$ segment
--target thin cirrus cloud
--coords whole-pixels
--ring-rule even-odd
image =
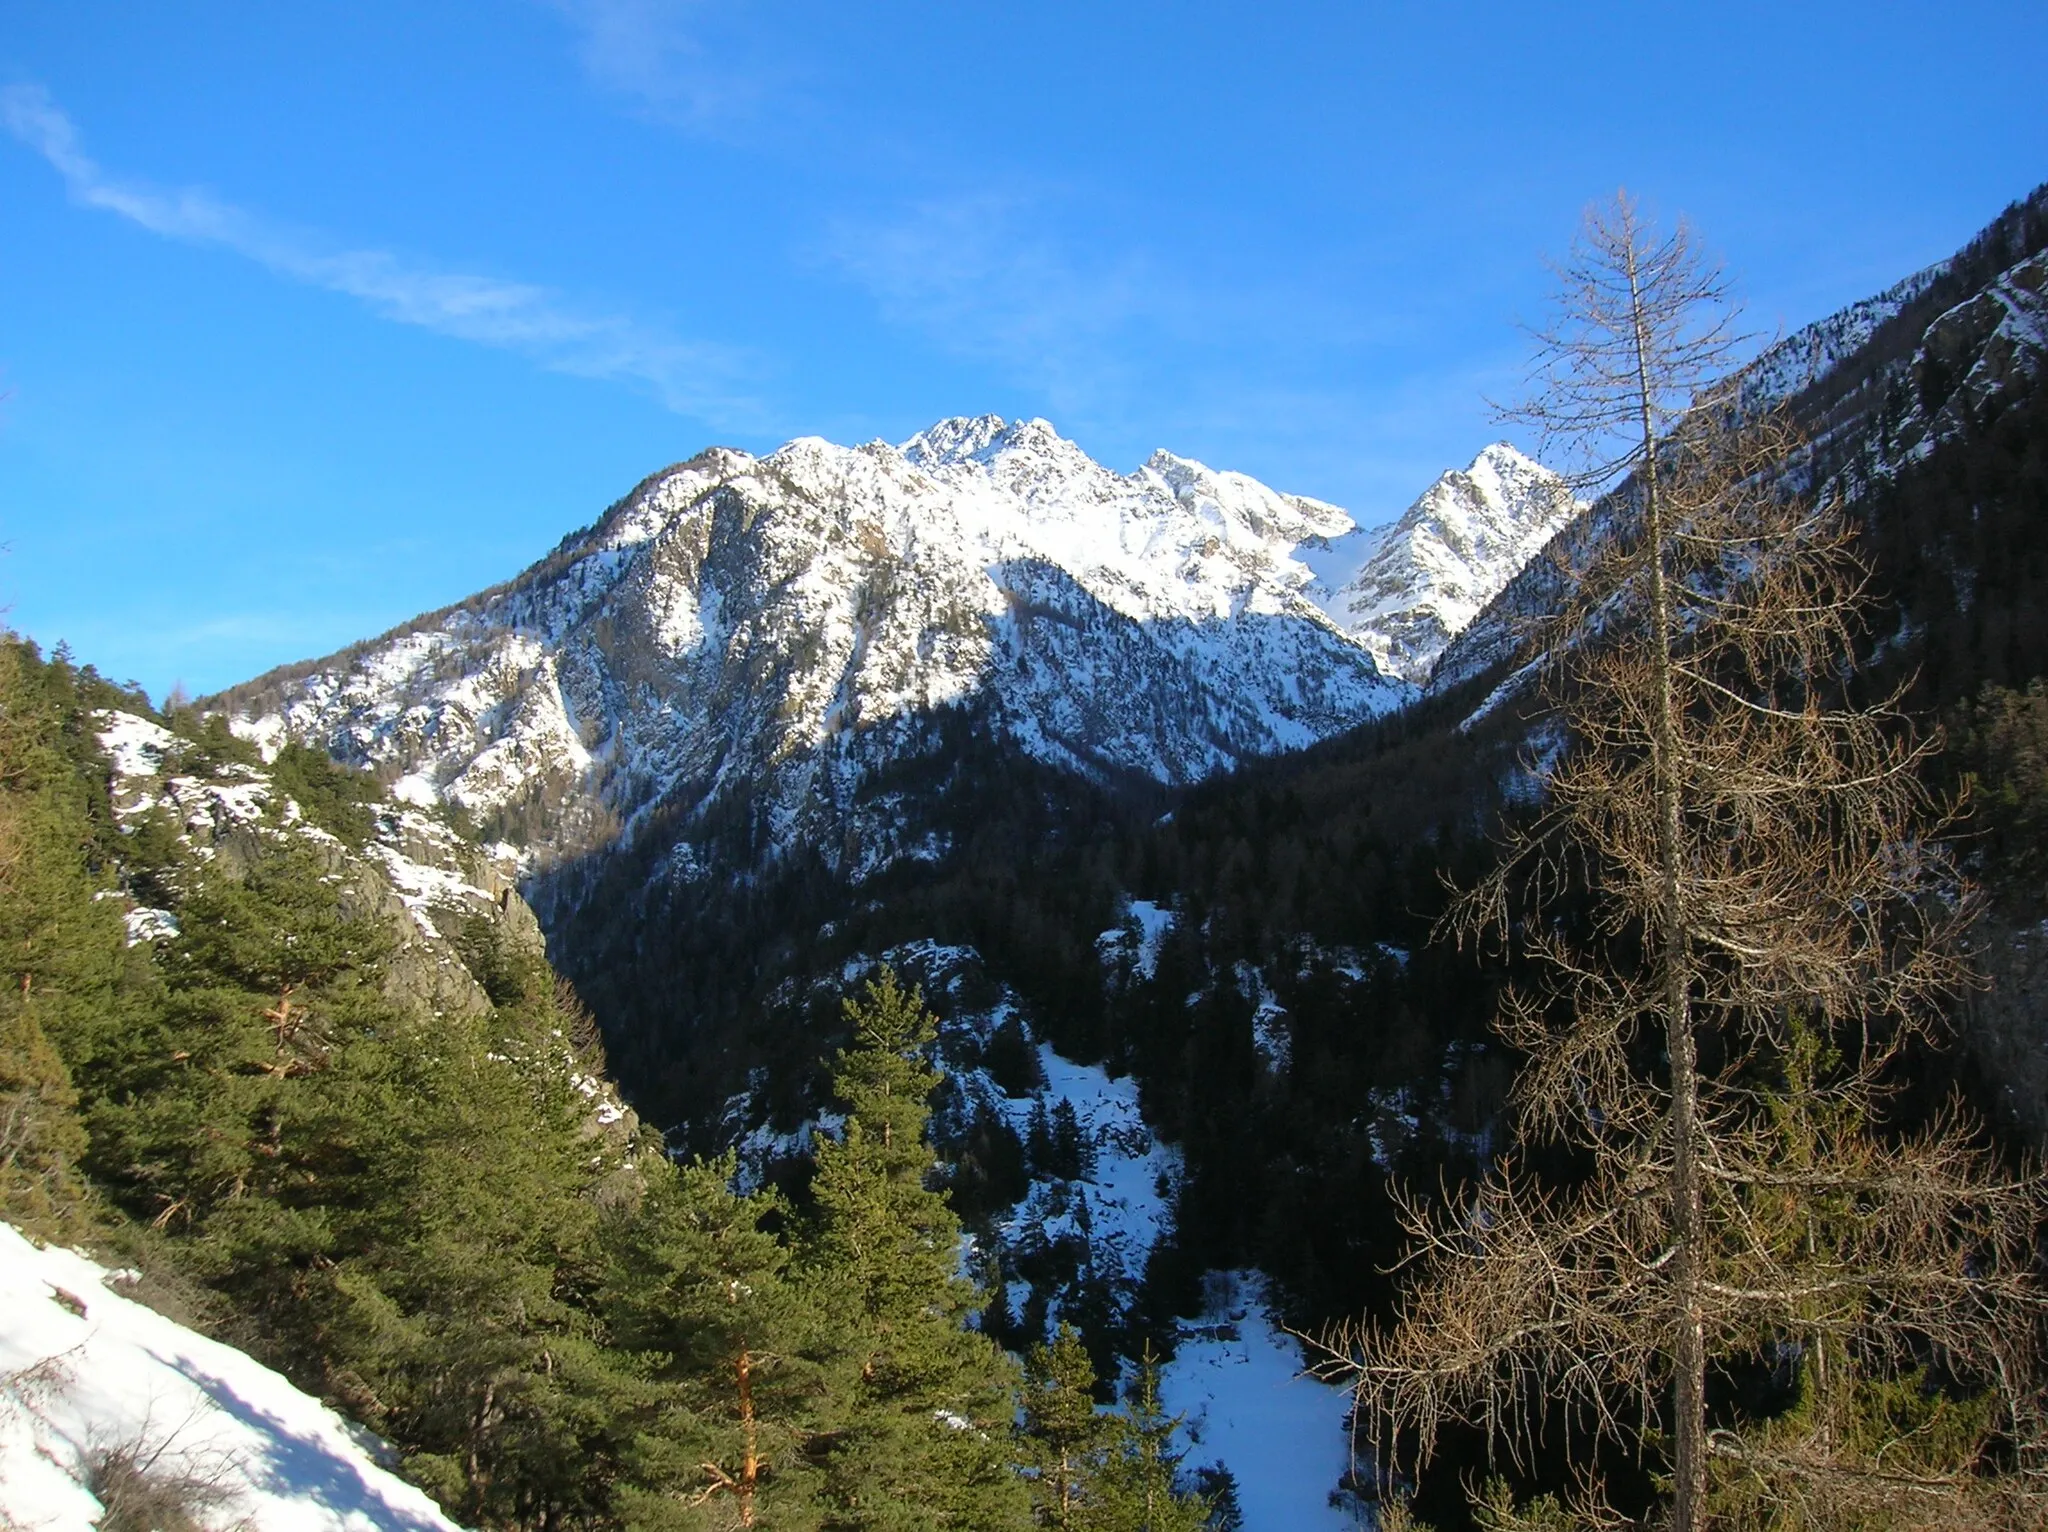
[[[731,349],[683,340],[622,316],[580,312],[544,286],[426,266],[381,250],[335,248],[319,237],[272,222],[195,188],[162,188],[109,175],[82,147],[73,121],[36,85],[0,88],[0,124],[57,170],[76,203],[117,215],[161,237],[229,250],[289,279],[354,298],[381,318],[458,339],[520,354],[553,371],[591,379],[630,383],[648,391],[670,410],[725,428],[756,428],[765,412],[742,388],[748,361]]]
[[[1109,407],[1131,383],[1129,338],[1138,331],[1177,328],[1188,300],[1175,282],[1138,252],[1124,252],[1093,264],[1080,263],[1021,199],[992,194],[923,202],[886,219],[838,219],[828,226],[819,252],[825,261],[866,290],[889,322],[921,330],[947,350],[995,365],[1045,394],[1054,407],[1092,412]]]
[[[1321,494],[1324,484],[1349,484],[1366,525],[1390,519],[1443,467],[1420,443],[1469,431],[1474,450],[1495,431],[1480,400],[1489,385],[1499,388],[1501,357],[1412,364],[1393,377],[1371,371],[1376,356],[1413,347],[1433,316],[1371,311],[1286,279],[1204,280],[1139,248],[1116,249],[1059,232],[1064,209],[1055,195],[984,193],[920,202],[887,215],[836,220],[816,255],[867,292],[886,321],[921,332],[940,348],[988,364],[1044,397],[1058,420],[1102,431],[1129,451],[1207,442],[1211,451],[1252,456],[1262,477],[1289,474],[1291,487]]]
[[[1355,421],[1362,405],[1356,387],[1307,385],[1303,373],[1395,338],[1398,324],[1335,301],[1305,284],[1260,275],[1226,283],[1145,249],[1070,233],[1085,213],[1052,194],[973,193],[923,201],[879,217],[843,218],[830,223],[816,255],[867,292],[885,321],[920,332],[945,351],[990,364],[1016,382],[1042,393],[1052,408],[1113,430],[1149,430],[1163,412],[1183,422],[1201,416],[1219,398],[1248,400],[1277,388],[1296,401],[1275,423],[1315,417]],[[1243,418],[1262,413],[1248,403],[1227,412]]]
[[[694,132],[718,136],[753,124],[766,98],[784,94],[788,80],[757,66],[743,65],[728,50],[714,61],[700,34],[712,0],[544,0],[575,32],[580,63],[592,82],[635,103],[648,117]]]

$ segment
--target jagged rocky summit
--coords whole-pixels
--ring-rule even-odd
[[[667,875],[688,880],[730,860],[736,841],[757,861],[795,842],[825,849],[854,882],[903,857],[943,854],[905,806],[875,786],[880,768],[934,753],[960,720],[1035,760],[1101,780],[1137,777],[1174,785],[1337,734],[1414,696],[1408,676],[1383,674],[1375,654],[1395,652],[1365,617],[1335,615],[1311,567],[1357,534],[1345,511],[1161,451],[1128,476],[1102,467],[1043,421],[947,419],[898,446],[800,439],[763,458],[717,448],[654,476],[515,580],[328,659],[275,672],[212,701],[259,742],[294,737],[395,777],[400,796],[457,803],[529,851],[531,871],[661,829]],[[1504,449],[1490,449],[1473,471],[1484,495],[1542,472]],[[1500,561],[1523,499],[1488,507],[1483,558]],[[1436,603],[1430,620],[1452,629],[1463,594]]]
[[[1445,472],[1389,529],[1356,532],[1335,541],[1318,562],[1322,581],[1318,594],[1326,609],[1370,651],[1382,672],[1419,686],[1427,683],[1437,657],[1580,508],[1564,480],[1503,441],[1484,448],[1467,468]]]

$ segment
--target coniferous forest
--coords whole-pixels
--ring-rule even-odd
[[[1025,1527],[1038,1508],[1059,1527],[1201,1526],[1208,1516],[1137,1370],[1133,1412],[1098,1414],[1098,1381],[1069,1334],[1011,1357],[964,1321],[983,1300],[959,1270],[960,1224],[938,1189],[928,1132],[933,1015],[886,970],[848,993],[830,1085],[843,1117],[800,1207],[773,1190],[737,1191],[732,1158],[673,1160],[654,1135],[602,1124],[587,1085],[605,1066],[587,1015],[541,957],[478,925],[457,938],[490,1004],[477,1016],[434,1015],[385,986],[388,932],[355,909],[309,839],[270,826],[237,866],[179,858],[174,826],[116,821],[94,733],[106,709],[153,718],[148,702],[69,660],[10,639],[4,649],[5,863],[0,905],[13,971],[5,1002],[5,1215],[33,1236],[111,1248],[133,1265],[149,1302],[233,1340],[389,1438],[409,1475],[474,1526]],[[279,775],[322,835],[357,835],[375,793],[345,769],[301,753]],[[253,761],[253,750],[188,710],[163,721],[183,733],[186,771]],[[177,917],[176,939],[129,946],[118,892],[146,889]],[[1017,1465],[1056,1459],[1058,1473],[1026,1478]]]

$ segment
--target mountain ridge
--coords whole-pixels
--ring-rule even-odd
[[[916,752],[934,710],[971,705],[1025,753],[1097,779],[1129,772],[1171,785],[1326,737],[1402,702],[1410,685],[1381,676],[1368,650],[1313,600],[1314,575],[1296,551],[1353,530],[1343,510],[1161,451],[1128,476],[1103,468],[1045,422],[982,416],[942,420],[898,447],[800,438],[764,458],[717,447],[655,475],[514,579],[323,660],[274,672],[208,701],[268,747],[298,737],[395,777],[401,797],[455,801],[560,859],[635,830],[637,815],[680,794],[698,811],[744,782],[768,783],[765,834],[778,845],[845,814],[877,761]],[[518,824],[531,798],[551,800]]]

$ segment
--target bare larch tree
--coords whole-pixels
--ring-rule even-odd
[[[1972,899],[1938,841],[1951,810],[1924,787],[1929,745],[1889,701],[1849,702],[1866,573],[1839,512],[1790,492],[1801,443],[1782,414],[1738,409],[1726,378],[1735,341],[1724,283],[1686,227],[1660,235],[1626,196],[1590,212],[1560,275],[1558,318],[1539,333],[1536,402],[1520,412],[1605,495],[1564,613],[1542,631],[1544,803],[1506,842],[1496,871],[1457,901],[1446,927],[1460,940],[1517,940],[1548,979],[1505,999],[1498,1029],[1527,1058],[1511,1100],[1516,1142],[1467,1195],[1406,1202],[1413,1244],[1397,1323],[1327,1336],[1324,1375],[1349,1379],[1384,1470],[1405,1450],[1427,1462],[1447,1422],[1472,1424],[1510,1452],[1528,1453],[1545,1418],[1581,1448],[1632,1444],[1662,1476],[1669,1527],[2041,1524],[2035,1365],[2042,1302],[2032,1268],[2042,1183],[2002,1167],[1958,1109],[1912,1132],[1884,1120],[1899,1049],[1930,1034],[1967,974],[1959,953]],[[1773,1413],[1709,1404],[1710,1376],[1738,1363],[1787,1373],[1797,1407]],[[1536,1143],[1569,1145],[1585,1175],[1547,1186],[1524,1167]],[[1590,1466],[1571,1493],[1573,1521],[1619,1522]]]

